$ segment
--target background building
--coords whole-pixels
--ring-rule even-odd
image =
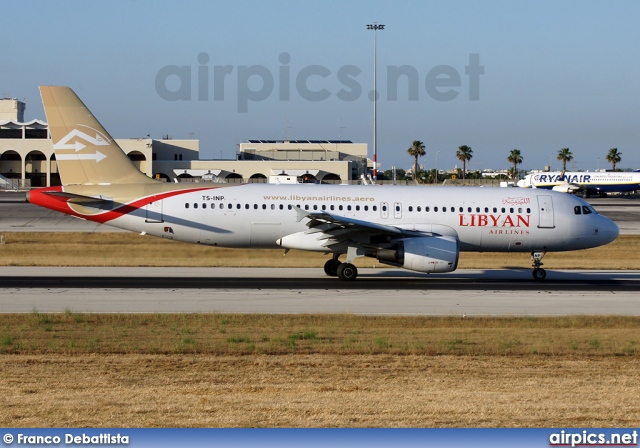
[[[171,182],[198,182],[203,181],[226,182],[278,182],[287,178],[302,182],[344,183],[358,179],[367,172],[367,144],[341,140],[251,140],[240,144],[237,160],[199,160],[199,140],[154,139],[147,137],[115,140],[140,171],[149,176]],[[24,122],[25,103],[14,99],[0,99],[0,188],[25,188],[61,185],[52,143],[46,122],[39,120]]]

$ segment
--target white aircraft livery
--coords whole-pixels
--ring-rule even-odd
[[[547,189],[569,193],[574,193],[581,192],[585,198],[589,198],[592,194],[596,194],[602,197],[606,197],[607,193],[616,192],[628,192],[640,190],[640,172],[563,172],[542,172],[529,174],[517,183],[518,187]]]
[[[353,260],[364,255],[390,265],[425,273],[441,273],[455,271],[461,251],[531,253],[534,279],[541,280],[546,276],[541,260],[545,252],[579,250],[607,244],[617,238],[619,229],[610,219],[598,214],[586,201],[573,196],[546,190],[512,188],[327,185],[302,184],[286,185],[258,184],[172,184],[150,179],[138,170],[72,90],[67,87],[42,86],[40,90],[63,186],[34,189],[27,194],[29,202],[70,215],[153,236],[206,245],[241,248],[279,248],[321,252],[332,255],[323,268],[327,274],[348,281],[358,277]]]

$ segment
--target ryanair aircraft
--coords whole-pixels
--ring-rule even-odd
[[[607,193],[616,192],[629,192],[640,190],[640,172],[542,172],[529,174],[517,183],[518,187],[547,189],[569,193],[582,193],[584,198],[588,198],[592,195],[596,194],[600,197],[606,197]]]
[[[40,87],[60,175],[63,185],[32,190],[28,195],[29,202],[67,214],[143,234],[193,243],[222,247],[294,249],[332,254],[324,266],[325,274],[349,281],[358,277],[353,261],[359,257],[371,257],[390,265],[426,273],[450,272],[456,270],[460,251],[530,253],[533,261],[533,279],[541,280],[547,277],[540,261],[546,252],[579,250],[607,244],[618,236],[618,227],[580,198],[551,191],[509,188],[389,186],[230,184],[192,184],[166,183],[151,179],[139,171],[82,102],[69,87]]]

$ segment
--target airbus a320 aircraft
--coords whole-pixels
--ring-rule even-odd
[[[63,185],[32,190],[27,199],[32,203],[78,217],[148,235],[206,245],[242,248],[285,248],[333,254],[324,266],[326,274],[353,281],[358,275],[353,260],[363,256],[376,258],[383,263],[425,273],[441,273],[455,271],[461,251],[492,252],[530,252],[533,260],[533,277],[541,281],[546,275],[541,260],[545,252],[579,250],[607,244],[618,236],[618,227],[580,198],[560,193],[536,189],[461,187],[418,187],[330,185],[208,184],[195,185],[164,183],[149,178],[138,170],[69,87],[40,87],[60,175]]]

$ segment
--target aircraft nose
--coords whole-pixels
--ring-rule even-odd
[[[615,240],[619,235],[619,229],[617,225],[610,219],[600,215],[594,231],[599,237],[602,241],[602,244],[606,244]]]

